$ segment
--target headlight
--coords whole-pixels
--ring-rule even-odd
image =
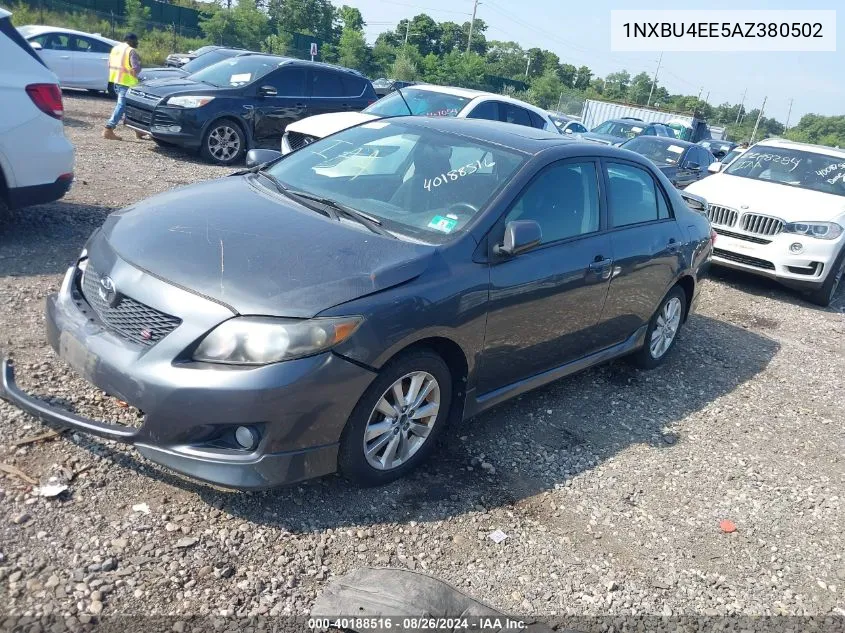
[[[836,223],[826,222],[809,222],[803,223],[795,222],[784,225],[784,232],[789,233],[804,235],[820,239],[829,240],[837,239],[843,233],[843,227]]]
[[[222,323],[209,333],[201,342],[193,356],[194,360],[206,362],[248,365],[262,365],[316,354],[327,350],[347,339],[355,331],[362,321],[361,317],[318,318],[307,320],[299,320],[264,317],[236,317]]]
[[[186,108],[199,108],[211,102],[214,98],[213,96],[176,96],[168,99],[165,105],[170,106]]]

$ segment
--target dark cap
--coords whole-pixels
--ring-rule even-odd
[[[129,42],[138,41],[138,37],[135,33],[129,32],[131,33],[127,33],[124,39],[124,41]]]

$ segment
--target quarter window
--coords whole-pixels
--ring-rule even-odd
[[[509,104],[504,104],[505,114],[504,121],[510,123],[531,127],[531,120],[528,111],[520,107]]]
[[[312,71],[312,88],[311,95],[314,97],[340,97],[344,96],[344,90],[340,78],[337,74],[321,71]]]
[[[542,242],[547,243],[599,231],[600,218],[597,181],[595,164],[591,162],[572,163],[567,162],[555,164],[547,168],[527,186],[506,217],[506,221],[519,220],[534,220],[539,224],[542,232]]]
[[[612,227],[618,227],[648,222],[670,217],[670,212],[663,195],[653,177],[646,171],[640,168],[628,165],[616,164],[607,165],[608,182],[608,195],[610,207],[610,222]]]

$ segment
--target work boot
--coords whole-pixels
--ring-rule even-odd
[[[143,140],[147,140],[150,138],[149,135],[143,132],[136,130],[135,131],[135,135],[136,139]]]
[[[113,128],[105,127],[102,134],[102,138],[109,140],[123,140],[114,132]]]

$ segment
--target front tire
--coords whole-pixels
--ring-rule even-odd
[[[353,482],[363,486],[383,485],[402,477],[417,467],[430,455],[446,426],[452,399],[452,377],[449,368],[440,356],[430,350],[417,350],[401,356],[386,365],[358,402],[341,436],[338,463],[339,471]]]
[[[201,154],[207,160],[216,164],[228,166],[240,160],[246,152],[246,138],[240,126],[231,119],[222,119],[212,123],[204,135],[201,147]]]
[[[822,285],[817,289],[810,292],[807,298],[813,303],[822,307],[828,307],[835,296],[843,278],[845,277],[845,247],[843,247],[832,265],[831,269]]]
[[[645,369],[652,369],[662,364],[677,341],[684,320],[686,307],[686,294],[682,288],[675,286],[668,293],[651,319],[646,333],[644,346],[632,356],[633,362],[639,367]]]

